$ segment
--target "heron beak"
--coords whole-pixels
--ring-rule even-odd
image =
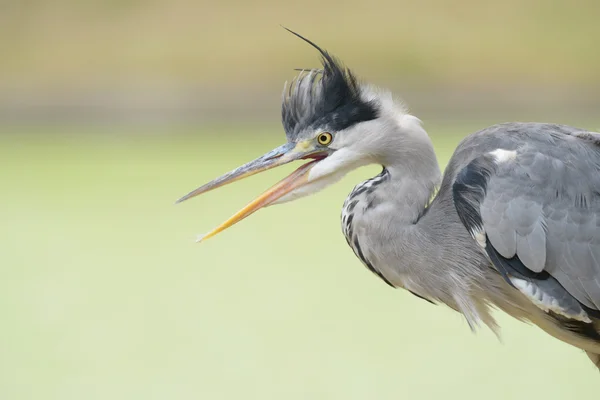
[[[327,152],[316,148],[308,142],[301,142],[297,143],[287,143],[246,164],[235,169],[196,189],[179,199],[176,203],[179,203],[222,186],[270,169],[301,159],[313,159],[307,163],[301,166],[288,176],[262,194],[220,225],[208,233],[198,238],[197,242],[207,239],[235,224],[260,209],[269,205],[286,194],[306,184],[310,170],[316,163],[327,156]]]

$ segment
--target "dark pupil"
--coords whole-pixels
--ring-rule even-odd
[[[325,135],[321,135],[321,137],[320,137],[322,142],[326,142],[327,140],[327,136]]]

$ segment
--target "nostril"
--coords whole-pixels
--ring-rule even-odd
[[[284,155],[282,154],[277,154],[270,156],[266,157],[265,161],[266,160],[270,160],[280,158]]]

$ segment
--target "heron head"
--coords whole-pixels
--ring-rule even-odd
[[[419,121],[406,113],[402,107],[394,102],[389,92],[383,92],[358,82],[355,76],[335,58],[312,42],[294,32],[289,31],[320,51],[322,59],[322,69],[301,70],[290,84],[285,83],[282,101],[282,121],[287,139],[287,143],[235,169],[196,189],[179,199],[178,203],[227,184],[269,169],[302,159],[307,161],[291,174],[269,189],[215,229],[198,239],[199,241],[215,235],[264,207],[296,199],[316,192],[338,181],[348,172],[361,166],[373,163],[384,164],[391,138],[395,137],[403,124],[419,125]]]

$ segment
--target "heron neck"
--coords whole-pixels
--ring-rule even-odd
[[[441,182],[441,173],[433,147],[429,139],[422,147],[409,154],[402,154],[383,165],[390,174],[389,184],[386,188],[390,199],[396,205],[398,213],[405,222],[414,224],[420,219],[435,193]]]

